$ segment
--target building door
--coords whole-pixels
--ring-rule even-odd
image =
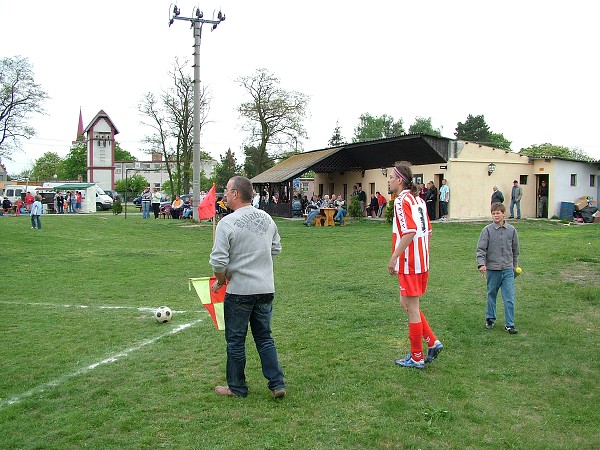
[[[444,178],[444,174],[436,174],[434,177],[434,182],[438,191],[438,193],[436,201],[436,217],[439,218],[441,217],[441,213],[439,197],[439,191],[442,185],[442,181]],[[448,210],[450,209],[449,207]]]
[[[547,218],[548,216],[548,209],[550,196],[549,175],[545,174],[537,174],[536,177],[536,211],[535,213],[536,217]],[[545,186],[548,192],[548,196],[545,201],[545,205],[542,205],[542,198],[540,195],[540,190],[542,187],[542,181],[545,181]]]

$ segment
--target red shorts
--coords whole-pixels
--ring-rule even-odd
[[[428,272],[423,273],[415,274],[404,274],[400,273],[398,276],[400,284],[400,292],[402,296],[407,297],[418,297],[424,294],[426,291],[428,279]]]

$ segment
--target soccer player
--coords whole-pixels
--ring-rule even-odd
[[[394,215],[392,248],[393,252],[387,268],[391,275],[398,275],[400,286],[400,304],[408,314],[409,330],[409,337],[411,349],[406,358],[396,360],[396,364],[405,367],[424,368],[426,363],[433,361],[443,349],[443,345],[435,336],[420,308],[420,296],[426,292],[429,264],[429,243],[431,235],[431,226],[428,216],[425,202],[415,194],[417,190],[413,183],[413,177],[410,163],[404,162],[399,162],[395,166],[388,180],[388,192],[398,195],[394,201]],[[428,348],[426,358],[423,353],[423,337],[427,343]]]

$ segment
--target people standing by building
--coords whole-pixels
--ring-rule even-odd
[[[444,221],[448,219],[448,207],[450,191],[449,187],[447,184],[447,180],[443,178],[439,193],[440,195],[440,216],[441,214],[440,220]]]
[[[78,212],[77,211],[76,205],[77,203],[77,196],[75,191],[71,191],[70,193],[69,206],[69,212],[74,213]]]
[[[160,211],[161,194],[160,193],[158,189],[159,188],[154,188],[151,197],[151,204],[155,219],[158,219]]]
[[[216,386],[215,391],[218,395],[237,397],[245,397],[248,393],[245,371],[246,359],[245,344],[249,324],[260,358],[263,376],[268,380],[267,386],[271,390],[273,398],[282,398],[287,394],[283,371],[278,360],[278,356],[271,329],[274,294],[274,279],[273,260],[281,251],[280,237],[275,223],[269,214],[252,206],[252,185],[249,179],[239,176],[234,176],[228,181],[225,191],[225,201],[233,213],[223,217],[217,224],[215,242],[209,259],[217,281],[211,286],[212,291],[216,292],[226,286],[224,305],[225,335],[227,346],[227,357],[226,370],[227,386]]]
[[[75,208],[75,212],[77,212],[77,213],[81,212],[82,199],[82,195],[80,191],[77,191],[75,195],[76,201]]]
[[[150,217],[150,211],[152,199],[152,195],[149,187],[145,187],[141,195],[142,217],[144,219],[149,219]]]
[[[501,290],[504,307],[505,330],[511,334],[517,334],[514,321],[515,291],[515,270],[518,266],[519,248],[519,241],[516,229],[505,221],[505,206],[499,202],[491,204],[491,213],[493,222],[485,227],[480,234],[476,252],[476,262],[481,275],[486,279],[487,289],[487,304],[485,316],[485,329],[493,328],[496,317],[496,304],[498,291]]]
[[[426,197],[426,206],[430,221],[436,220],[436,214],[437,196],[438,194],[437,189],[433,181],[429,181],[428,186]]]
[[[546,217],[547,213],[548,199],[548,192],[547,182],[543,179],[539,188],[538,189],[538,218]]]
[[[381,216],[387,205],[387,201],[385,197],[378,191],[377,190],[376,194],[378,202],[378,206],[377,217],[381,217]]]
[[[14,202],[15,216],[18,217],[19,217],[21,213],[21,209],[23,208],[23,202],[20,197]]]
[[[64,212],[64,198],[62,194],[62,191],[58,191],[55,197],[56,206],[58,215],[59,214],[63,214]]]
[[[517,180],[513,180],[513,186],[511,192],[510,214],[509,219],[515,218],[514,211],[516,205],[517,214],[516,218],[521,220],[521,212],[520,203],[523,193],[522,189],[519,185]]]
[[[419,197],[425,202],[426,202],[427,198],[427,188],[425,184],[426,183],[421,183],[418,192]]]
[[[358,199],[360,203],[362,215],[364,216],[366,214],[367,198],[366,194],[367,193],[362,190],[362,186],[359,185],[358,188],[357,193]]]
[[[437,339],[420,308],[420,297],[426,292],[429,267],[429,244],[431,236],[431,225],[426,212],[426,206],[421,198],[417,196],[417,189],[413,184],[412,170],[409,162],[399,162],[394,168],[388,182],[389,193],[395,194],[392,248],[393,252],[387,268],[390,275],[397,275],[400,283],[400,304],[407,313],[409,329],[410,351],[404,359],[396,360],[396,364],[405,367],[424,368],[426,363],[435,359],[443,349],[442,343]],[[423,353],[423,337],[426,341],[428,350],[425,357]]]
[[[38,229],[42,229],[41,221],[40,217],[42,213],[42,198],[40,195],[36,195],[33,203],[31,207],[30,213],[31,223],[32,229],[36,229],[36,224]]]
[[[371,194],[370,202],[368,207],[367,208],[367,216],[372,218],[376,218],[379,208],[378,199],[376,195],[375,194]]]
[[[32,195],[30,191],[27,191],[25,198],[25,205],[27,212],[31,212],[31,208],[35,200],[33,195]]]
[[[504,201],[504,197],[502,193],[498,188],[497,186],[493,186],[493,193],[491,197],[491,204],[498,203],[503,203]]]

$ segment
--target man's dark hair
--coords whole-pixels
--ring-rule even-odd
[[[240,196],[240,199],[244,202],[248,202],[252,201],[253,195],[253,189],[252,184],[248,178],[241,176],[235,176],[231,178],[232,182],[232,190],[237,190]]]

